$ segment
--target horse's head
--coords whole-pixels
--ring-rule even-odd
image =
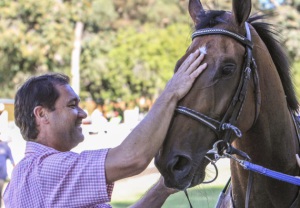
[[[226,137],[232,142],[236,137],[232,130],[221,127],[225,123],[230,123],[237,127],[243,132],[247,131],[254,122],[257,111],[255,103],[256,98],[253,78],[248,79],[246,74],[247,62],[251,62],[251,57],[247,59],[247,48],[251,48],[251,44],[249,40],[242,40],[247,33],[246,20],[248,19],[251,9],[251,0],[233,0],[233,7],[232,12],[218,11],[205,11],[202,6],[199,0],[190,0],[189,5],[189,12],[194,22],[196,31],[193,34],[193,40],[186,53],[178,62],[175,69],[175,73],[178,68],[187,57],[191,53],[199,49],[206,54],[204,62],[208,63],[207,69],[198,77],[189,93],[178,103],[178,106],[184,106],[178,108],[171,123],[164,144],[155,159],[156,166],[164,177],[167,186],[182,189],[194,186],[204,181],[205,173],[205,169],[209,161],[205,157],[207,153],[212,147],[215,142]],[[245,99],[241,94],[246,94]],[[249,87],[242,87],[247,84]]]

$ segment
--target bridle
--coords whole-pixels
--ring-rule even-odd
[[[251,78],[251,74],[253,74],[254,89],[255,97],[255,115],[253,125],[257,120],[260,108],[261,99],[260,94],[259,79],[256,64],[252,54],[253,44],[251,38],[251,34],[249,25],[246,21],[245,25],[246,33],[246,37],[240,35],[227,30],[210,28],[197,30],[192,35],[192,40],[197,37],[201,36],[212,35],[224,35],[232,38],[236,40],[240,43],[245,46],[246,50],[244,58],[244,63],[243,68],[238,86],[229,106],[226,111],[221,121],[215,119],[189,108],[182,106],[177,106],[175,110],[177,113],[185,115],[203,124],[212,130],[216,135],[219,141],[224,141],[225,145],[230,144],[233,131],[237,137],[240,138],[242,137],[242,133],[240,129],[236,125],[238,119],[243,108],[249,84]],[[252,174],[249,174],[246,197],[245,203],[245,207],[248,207],[251,189],[252,181]],[[248,155],[241,151],[235,149],[231,147],[235,152],[234,154],[238,154],[249,159]],[[188,196],[185,189],[185,193],[189,201],[191,208],[192,206]]]
[[[259,113],[260,103],[260,94],[259,81],[256,64],[252,54],[253,42],[252,44],[250,29],[248,24],[246,21],[245,25],[246,33],[246,37],[240,35],[227,30],[210,28],[206,29],[202,29],[195,31],[192,35],[192,39],[200,36],[213,35],[223,35],[228,36],[236,40],[242,44],[246,47],[246,51],[244,61],[244,68],[241,74],[241,78],[233,98],[228,108],[221,121],[219,121],[201,113],[189,108],[182,106],[178,106],[175,110],[176,112],[187,116],[205,125],[215,132],[217,136],[218,140],[222,140],[226,142],[230,142],[233,131],[238,138],[242,137],[241,131],[235,126],[242,110],[243,106],[246,96],[251,76],[251,73],[253,73],[253,77],[255,88],[255,97],[256,101],[255,108],[255,116],[254,123],[257,118]]]

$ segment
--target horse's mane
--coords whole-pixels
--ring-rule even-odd
[[[280,39],[279,34],[275,29],[273,25],[265,22],[259,21],[264,19],[268,16],[264,15],[252,15],[247,21],[252,25],[259,35],[265,44],[268,49],[274,63],[276,67],[282,83],[285,92],[288,105],[289,108],[294,111],[297,111],[299,106],[291,77],[290,68],[290,64],[289,59],[283,47],[280,46],[279,39]],[[214,26],[221,23],[226,23],[226,21],[222,20],[221,15],[226,11],[218,11],[210,10],[212,11],[207,11],[199,14],[198,18],[202,21],[194,27],[197,30]]]
[[[249,18],[248,21],[255,29],[265,44],[268,49],[274,63],[276,67],[282,83],[285,92],[288,105],[291,110],[297,111],[299,106],[291,77],[290,68],[291,70],[289,59],[286,52],[283,47],[282,48],[279,41],[280,37],[278,32],[277,32],[272,24],[266,23],[258,20],[266,19],[266,15],[254,15]]]

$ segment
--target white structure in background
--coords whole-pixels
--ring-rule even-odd
[[[124,123],[128,128],[133,129],[139,122],[139,108],[137,107],[133,108],[135,109],[129,110],[125,110],[124,113]]]
[[[103,113],[98,109],[96,109],[92,112],[91,117],[91,126],[90,133],[92,134],[96,134],[100,132],[107,132],[107,127],[108,123],[107,119],[103,116]]]

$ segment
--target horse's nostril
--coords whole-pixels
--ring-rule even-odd
[[[171,174],[176,179],[174,180],[179,180],[187,176],[189,173],[191,169],[192,163],[190,158],[184,155],[175,155],[169,164],[168,166]]]
[[[177,160],[173,167],[173,171],[184,171],[187,166],[189,165],[189,161],[188,158],[182,156],[178,156],[177,159]]]

